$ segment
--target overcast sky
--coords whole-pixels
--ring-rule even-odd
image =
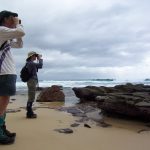
[[[78,79],[111,78],[120,79],[139,79],[150,78],[150,20],[149,16],[150,12],[149,8],[150,4],[150,0],[73,0],[44,0],[40,1],[34,0],[0,0],[0,10],[7,10],[17,12],[22,21],[26,34],[23,39],[24,43],[24,47],[21,49],[13,49],[13,52],[16,63],[18,75],[21,68],[24,64],[28,51],[36,51],[43,55],[44,63],[43,69],[39,71],[39,78],[42,80],[50,79],[48,80]]]

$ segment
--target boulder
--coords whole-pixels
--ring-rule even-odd
[[[95,99],[97,99],[97,106],[107,113],[112,114],[110,115],[116,114],[114,115],[118,114],[119,116],[128,117],[134,118],[142,120],[150,121],[150,101],[148,102],[144,100],[146,99],[142,99],[138,97],[126,96],[122,95],[121,97],[120,95],[118,96],[114,95],[114,96],[108,94],[108,96],[103,98],[101,95],[101,97],[99,96]]]
[[[76,97],[80,98],[80,102],[89,101],[94,101],[96,97],[96,96],[103,95],[107,92],[106,91],[102,86],[101,88],[93,86],[88,86],[84,88],[73,88],[74,94],[75,92]]]
[[[118,114],[118,115],[130,117],[144,120],[149,121],[150,121],[150,86],[147,86],[142,84],[138,84],[134,85],[130,83],[125,84],[127,85],[117,85],[114,87],[102,87],[104,86],[98,87],[94,87],[90,86],[81,88],[73,88],[73,92],[74,91],[76,96],[79,98],[81,103],[94,101],[92,102],[96,103],[97,107],[101,109],[105,112],[111,114]]]
[[[61,91],[62,88],[60,86],[54,85],[53,86],[43,89],[39,95],[37,96],[37,100],[35,101],[40,102],[53,102],[58,101],[63,102],[65,100],[65,96],[62,90]]]

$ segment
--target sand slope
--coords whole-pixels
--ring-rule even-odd
[[[148,129],[144,125],[144,123],[128,121],[116,119],[106,118],[106,122],[112,124],[112,127],[106,128],[99,127],[91,124],[92,128],[85,128],[83,124],[78,127],[71,128],[70,125],[75,122],[77,118],[73,117],[69,114],[64,112],[60,112],[52,109],[44,108],[39,108],[35,111],[38,115],[38,119],[25,119],[25,110],[22,108],[20,112],[12,113],[7,113],[7,125],[8,129],[17,133],[15,144],[11,145],[0,145],[0,150],[59,150],[116,150],[150,150],[150,131],[146,131],[139,133],[136,132],[142,129]],[[58,133],[53,129],[64,128],[69,128],[73,129],[74,133],[70,134]],[[17,95],[16,98],[17,100],[11,104],[9,104],[9,108],[19,108],[18,103],[19,104],[18,100],[23,98],[25,96]]]

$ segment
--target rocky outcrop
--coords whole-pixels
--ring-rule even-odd
[[[124,116],[128,116],[134,118],[142,119],[143,120],[150,121],[150,86],[148,86],[141,84],[134,85],[130,83],[129,83],[125,85],[118,85],[114,87],[96,87],[90,86],[83,88],[73,88],[73,90],[78,98],[80,98],[80,102],[95,101],[93,102],[97,103],[97,106],[106,112],[112,114],[116,114]]]
[[[46,88],[45,87],[37,97],[37,100],[35,101],[40,102],[50,102],[61,101],[61,102],[65,100],[65,96],[63,92],[61,87],[56,85],[53,85],[53,86]]]

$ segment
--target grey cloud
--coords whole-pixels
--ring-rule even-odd
[[[24,40],[24,48],[21,50],[14,50],[15,58],[18,71],[25,62],[26,55],[31,50],[36,50],[40,53],[42,53],[45,59],[43,71],[42,78],[52,78],[61,77],[56,73],[60,69],[62,78],[76,77],[80,78],[87,77],[107,76],[107,73],[111,76],[115,74],[114,71],[120,71],[114,69],[114,67],[130,67],[135,66],[138,64],[142,64],[144,59],[149,55],[150,43],[149,45],[150,31],[149,27],[150,25],[150,19],[146,16],[150,13],[149,6],[150,2],[147,0],[139,1],[141,0],[135,0],[131,1],[127,0],[120,1],[110,0],[101,1],[95,0],[92,3],[90,0],[84,1],[85,0],[76,1],[72,0],[71,2],[66,0],[58,1],[60,0],[54,1],[43,0],[43,3],[39,2],[39,4],[34,0],[21,0],[23,1],[14,0],[12,5],[6,3],[10,3],[9,0],[5,0],[0,8],[2,9],[6,7],[11,10],[17,11],[22,19],[26,33]],[[99,68],[100,72],[95,75],[96,67],[105,67],[106,73],[105,73]],[[95,71],[91,72],[85,71],[92,67]],[[79,66],[87,68],[82,70]],[[113,70],[108,70],[109,66]],[[51,77],[48,75],[50,70]],[[79,67],[79,69],[74,69]]]

